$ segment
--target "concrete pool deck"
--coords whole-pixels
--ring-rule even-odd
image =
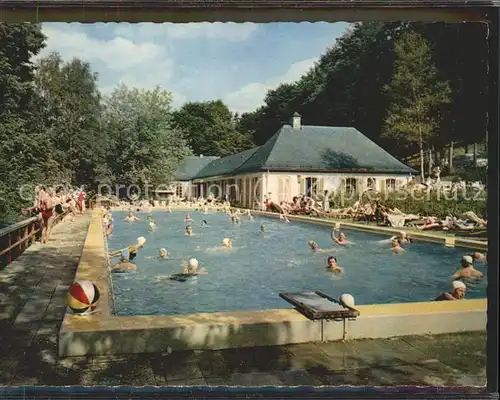
[[[101,292],[99,309],[94,315],[80,316],[67,312],[59,332],[59,356],[72,356],[102,355],[163,352],[168,348],[176,351],[284,345],[314,342],[336,341],[348,339],[364,339],[387,338],[399,336],[434,334],[486,330],[487,299],[467,300],[456,302],[430,302],[358,306],[361,315],[354,321],[312,321],[293,309],[208,313],[184,315],[126,316],[115,316],[110,309],[111,289],[108,270],[105,260],[105,243],[99,210],[94,210],[76,276],[74,280],[87,279],[95,283]]]
[[[486,331],[427,336],[409,336],[393,339],[363,340],[221,350],[195,350],[171,353],[159,352],[148,354],[108,356],[91,356],[58,358],[58,330],[63,319],[66,290],[73,280],[86,236],[90,214],[78,218],[76,224],[62,223],[54,228],[53,237],[47,246],[33,245],[19,258],[0,272],[2,309],[0,334],[2,341],[0,348],[0,385],[72,385],[193,386],[198,385],[267,386],[406,385],[429,386],[483,386],[486,381]],[[456,391],[481,392],[482,388],[467,387]]]

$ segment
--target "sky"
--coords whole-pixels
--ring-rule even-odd
[[[173,93],[173,106],[177,108],[187,101],[223,100],[232,111],[240,113],[253,111],[261,105],[267,92],[282,83],[293,82],[306,73],[320,57],[348,28],[348,23],[274,23],[264,24],[242,23],[199,23],[179,24],[165,23],[161,24],[145,23],[136,24],[122,23],[72,24],[60,23],[46,23],[41,26],[47,38],[47,46],[39,56],[45,56],[56,50],[66,61],[77,57],[89,62],[93,71],[98,73],[99,88],[104,95],[109,94],[118,84],[123,83],[130,87],[153,89],[158,86]]]

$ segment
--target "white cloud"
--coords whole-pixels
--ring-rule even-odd
[[[100,89],[104,94],[108,94],[120,83],[146,89],[152,89],[157,86],[167,87],[172,76],[174,63],[166,48],[150,42],[137,43],[129,39],[118,36],[108,40],[104,40],[93,38],[73,27],[70,31],[64,27],[59,28],[51,27],[44,27],[43,31],[47,38],[47,46],[39,56],[45,56],[51,52],[58,52],[65,61],[77,57],[90,63],[94,71],[98,73]]]
[[[282,76],[271,79],[263,83],[256,82],[245,85],[236,91],[224,97],[224,100],[231,110],[240,113],[252,111],[264,104],[264,99],[268,91],[274,89],[284,83],[291,83],[298,80],[310,70],[318,60],[318,58],[311,58],[292,64]]]
[[[166,23],[162,24],[146,23],[135,24],[121,23],[115,28],[114,33],[120,36],[135,39],[183,39],[195,39],[199,38],[216,39],[222,39],[228,41],[237,42],[249,39],[258,30],[258,25],[251,23],[224,23],[218,22],[212,23],[205,22],[201,23],[188,23],[184,24]]]

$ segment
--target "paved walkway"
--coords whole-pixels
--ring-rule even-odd
[[[341,343],[324,343],[211,351],[193,351],[156,354],[92,357],[72,357],[58,360],[56,349],[57,335],[65,309],[65,294],[73,279],[85,238],[90,218],[90,214],[78,218],[74,225],[66,222],[55,227],[52,238],[48,245],[34,244],[19,258],[0,272],[0,385],[64,385],[199,386],[328,386],[351,385],[386,386],[398,385],[439,386],[483,386],[486,382],[486,332],[445,335],[430,337],[410,337],[388,340],[364,340]]]

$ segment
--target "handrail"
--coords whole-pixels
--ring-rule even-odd
[[[10,264],[14,259],[18,257],[31,245],[36,234],[42,230],[39,226],[37,229],[36,224],[41,220],[41,216],[33,217],[9,226],[0,230],[0,246],[7,246],[4,248],[0,248],[0,257],[7,257],[6,263],[2,262],[0,265],[3,266]],[[67,215],[68,211],[61,214],[57,214],[54,220],[54,226]]]
[[[0,229],[0,238],[11,232],[19,229],[33,222],[35,222],[39,221],[40,217],[36,216],[38,217],[32,217],[14,224],[8,226],[2,229]]]

